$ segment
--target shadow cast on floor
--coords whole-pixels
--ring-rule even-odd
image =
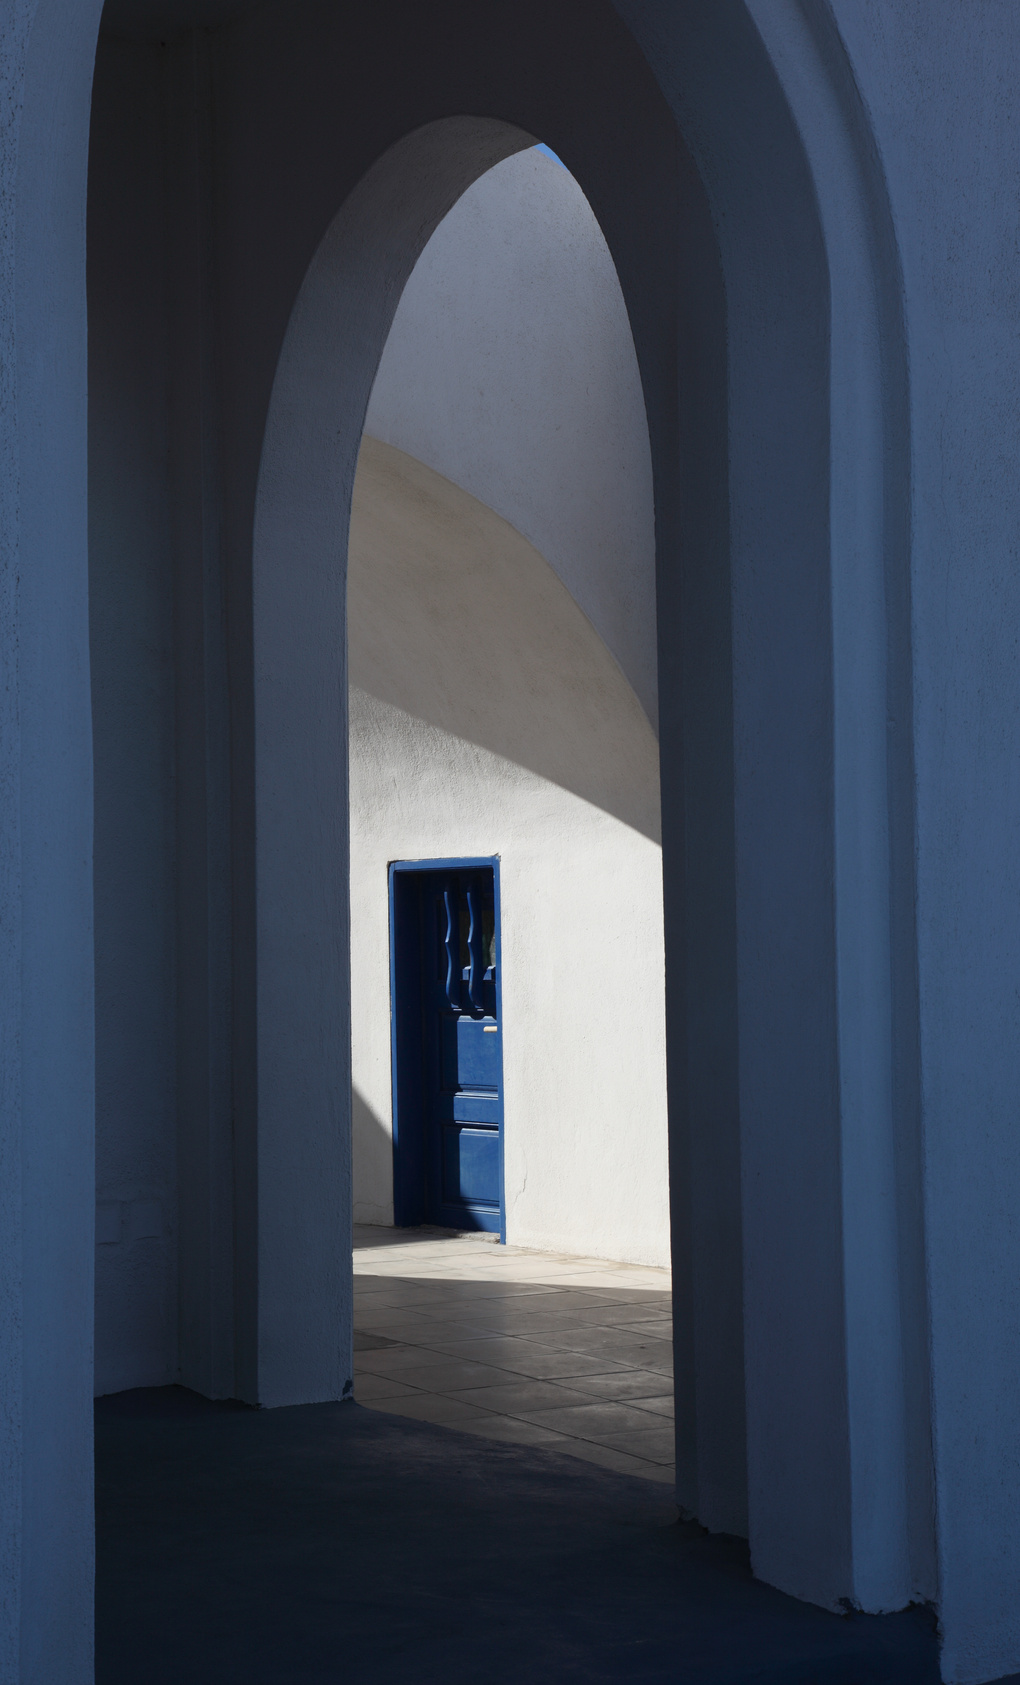
[[[839,1617],[797,1602],[751,1579],[745,1545],[679,1522],[666,1493],[650,1482],[589,1467],[557,1452],[504,1444],[363,1409],[351,1402],[259,1411],[170,1388],[114,1395],[97,1402],[97,1685],[430,1685],[476,1685],[603,1685],[938,1685],[936,1643],[931,1618],[920,1609],[889,1617]]]
[[[498,1440],[568,1453],[612,1471],[651,1478],[674,1492],[673,1367],[671,1296],[666,1271],[483,1244],[471,1238],[426,1238],[420,1232],[399,1248],[389,1241],[354,1252],[354,1398],[372,1409]]]

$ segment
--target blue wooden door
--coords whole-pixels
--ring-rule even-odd
[[[399,1223],[423,1221],[454,1229],[481,1229],[503,1234],[502,1139],[503,1114],[499,960],[498,889],[494,864],[449,862],[426,868],[398,867],[394,899],[394,1064],[395,1220]]]
[[[493,871],[484,868],[447,874],[429,874],[425,884],[426,940],[422,947],[426,973],[423,979],[428,1220],[446,1227],[501,1230],[501,1041],[497,992],[497,949]]]

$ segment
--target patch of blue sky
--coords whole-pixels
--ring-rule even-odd
[[[558,156],[551,148],[544,143],[537,143],[534,149],[544,154],[551,159],[561,167],[566,169],[566,167]]]

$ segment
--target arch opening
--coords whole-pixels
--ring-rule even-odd
[[[484,856],[500,858],[505,979],[504,1074],[516,1123],[508,1134],[504,1221],[510,1241],[667,1266],[669,1257],[662,1012],[661,866],[655,709],[654,538],[650,457],[638,369],[615,269],[587,201],[565,169],[529,148],[485,173],[438,226],[404,289],[373,385],[354,487],[348,569],[356,1221],[391,1220],[390,963],[385,882],[390,861]]]
[[[342,1395],[350,1378],[348,1249],[334,1219],[351,1197],[344,1137],[347,1082],[347,890],[336,864],[346,850],[347,810],[335,775],[346,745],[343,686],[334,658],[345,637],[335,561],[343,555],[357,457],[376,367],[404,284],[431,233],[473,180],[534,144],[532,131],[497,119],[442,116],[380,147],[374,165],[354,155],[345,192],[328,175],[298,228],[289,203],[225,236],[215,206],[246,148],[266,142],[230,119],[242,97],[229,79],[218,89],[220,120],[241,151],[219,156],[205,120],[218,68],[208,46],[189,37],[166,52],[143,48],[149,73],[169,81],[179,129],[171,131],[171,202],[189,237],[174,240],[165,306],[178,356],[169,378],[168,458],[175,567],[171,614],[177,629],[175,692],[178,881],[176,886],[177,1104],[176,1280],[165,1311],[170,1371],[201,1391],[273,1403]],[[682,1504],[735,1531],[744,1526],[740,1223],[731,973],[710,898],[733,896],[725,776],[700,804],[704,835],[723,839],[699,867],[712,954],[710,978],[674,936],[673,1106],[681,1121],[673,1152],[672,1197],[687,1289],[692,1233],[683,1118],[687,1080],[682,1019],[687,972],[697,979],[704,1024],[715,1028],[694,1051],[712,1101],[717,1177],[712,1224],[719,1248],[710,1296],[722,1310],[698,1384],[724,1407],[702,1409],[699,1450],[693,1346],[699,1340],[689,1299],[679,1315]],[[673,128],[653,102],[623,196],[594,127],[578,144],[552,134],[557,152],[576,167],[610,243],[631,324],[649,418],[660,591],[675,612],[677,588],[676,221],[658,213],[680,200]],[[707,675],[714,702],[725,695],[727,607],[724,568],[699,604],[702,652],[723,651]],[[127,95],[139,49],[108,41],[97,105]],[[105,1197],[121,1225],[111,1245],[123,1248],[149,1191],[114,1188]],[[666,739],[679,744],[677,648],[666,640]],[[723,447],[717,411],[699,431],[700,474],[712,457],[710,502],[723,486],[713,454]],[[685,855],[682,784],[673,774],[669,797],[674,859]],[[725,768],[728,730],[723,704],[702,749]],[[717,302],[698,350],[722,371]],[[573,794],[595,806],[610,798],[589,785]],[[262,41],[243,69],[262,76]],[[343,371],[327,392],[322,367]]]
[[[547,1442],[672,1485],[668,1182],[655,629],[655,541],[651,463],[640,375],[616,270],[588,201],[561,161],[530,147],[484,173],[438,225],[404,287],[374,380],[354,484],[347,564],[350,762],[355,1398],[425,1419],[459,1413],[493,1439]],[[481,990],[472,989],[470,898],[492,880],[493,920]],[[502,1238],[509,1254],[462,1242],[464,1231]],[[410,1365],[397,1387],[391,1366]]]

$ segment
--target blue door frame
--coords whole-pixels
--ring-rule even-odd
[[[428,1221],[495,1232],[505,1241],[503,1126],[500,881],[498,856],[392,862],[389,867],[389,889],[394,1218],[396,1226],[416,1226]],[[452,923],[448,923],[446,948],[450,957],[443,991],[449,998],[451,1024],[438,1025],[433,1009],[433,983],[427,974],[435,953],[435,936],[429,924],[437,877],[458,882],[492,872],[494,932],[491,967],[480,966],[477,937],[470,946],[469,965],[454,967]],[[452,1120],[479,1113],[478,1127],[460,1122],[446,1124],[468,1148],[484,1146],[486,1158],[491,1157],[487,1136],[496,1130],[498,1202],[472,1200],[470,1192],[453,1206],[444,1199],[439,1109],[444,1104]],[[440,1038],[452,1029],[453,1057],[465,1038],[457,1032],[497,1032],[492,1043],[480,1042],[496,1078],[496,1092],[465,1089],[438,1094],[446,1055]]]

